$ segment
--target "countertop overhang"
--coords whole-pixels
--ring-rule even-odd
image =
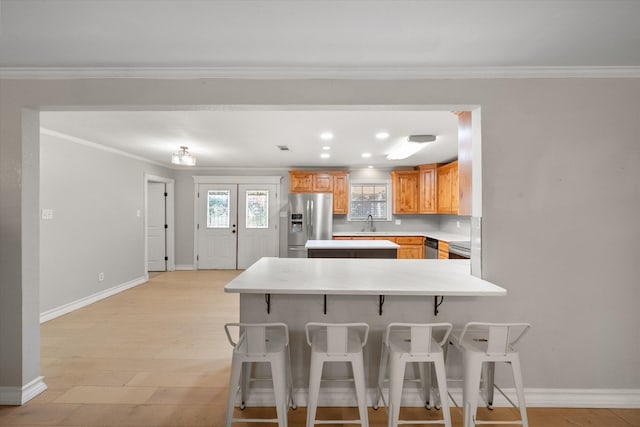
[[[276,258],[266,257],[259,260],[225,286],[225,292],[245,294],[314,294],[337,295],[404,295],[427,296],[503,296],[507,293],[506,289],[471,275],[469,260],[393,259],[342,259],[310,258]]]

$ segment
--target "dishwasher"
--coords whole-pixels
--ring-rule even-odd
[[[425,238],[424,247],[424,258],[427,259],[438,259],[438,241],[439,240],[427,237]]]

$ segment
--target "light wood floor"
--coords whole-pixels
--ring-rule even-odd
[[[49,389],[22,407],[0,407],[0,426],[221,426],[223,422],[231,351],[223,332],[223,323],[238,320],[238,295],[223,293],[223,286],[238,273],[233,271],[168,272],[156,275],[147,283],[46,323],[42,325],[42,372]],[[528,408],[530,425],[549,427],[599,426],[603,427],[640,426],[640,410],[602,409],[554,409]],[[318,416],[327,419],[344,417],[357,418],[357,412],[350,408],[324,408]],[[371,426],[386,426],[386,409],[369,410]],[[304,426],[305,407],[289,412],[290,427]],[[513,409],[499,408],[485,415],[494,419],[506,419],[517,416]],[[405,417],[441,416],[436,410],[428,412],[419,408],[407,408]],[[243,413],[250,417],[268,415],[273,409],[246,409]],[[460,408],[453,408],[454,426],[461,426]]]

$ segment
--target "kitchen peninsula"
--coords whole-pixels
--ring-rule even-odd
[[[252,323],[271,322],[283,322],[289,325],[294,387],[302,391],[301,401],[305,402],[308,376],[309,350],[304,337],[304,325],[308,322],[367,322],[371,327],[370,340],[365,349],[365,361],[370,388],[375,380],[382,332],[389,322],[432,322],[436,320],[434,313],[434,297],[478,297],[507,295],[505,289],[471,275],[469,261],[462,260],[369,259],[283,258],[262,258],[225,286],[225,292],[240,293],[240,322]],[[342,371],[337,366],[327,368],[329,376],[337,371],[339,376]],[[340,406],[348,404],[337,399],[333,404]]]

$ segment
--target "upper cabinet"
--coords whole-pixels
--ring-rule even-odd
[[[437,207],[437,164],[418,165],[419,176],[418,195],[418,213],[423,214],[430,214],[438,212]]]
[[[348,173],[345,171],[311,171],[293,170],[289,171],[290,181],[290,193],[297,193],[328,192],[333,193],[333,214],[348,214]]]
[[[395,214],[414,214],[418,213],[418,202],[419,172],[416,170],[400,170],[391,172],[392,182],[393,212]]]
[[[459,198],[458,171],[458,161],[454,161],[454,162],[438,167],[437,172],[437,192],[438,194],[437,213],[458,214]]]

